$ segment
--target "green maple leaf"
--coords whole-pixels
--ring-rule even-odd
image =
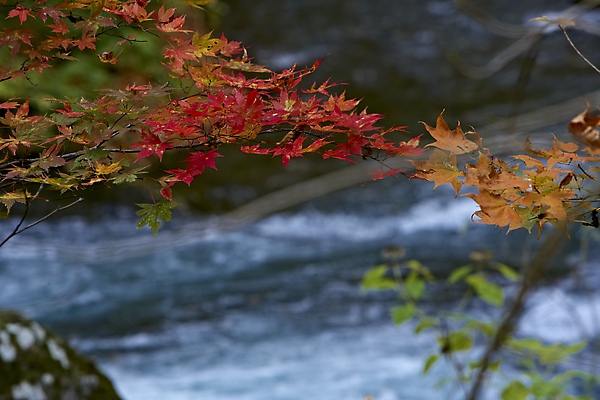
[[[136,229],[139,229],[148,225],[156,236],[160,226],[162,223],[159,219],[167,223],[171,218],[172,214],[171,209],[175,207],[177,204],[171,201],[165,200],[159,201],[161,202],[150,204],[135,204],[141,208],[135,214],[141,217],[137,225]]]

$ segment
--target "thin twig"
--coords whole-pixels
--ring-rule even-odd
[[[21,229],[19,229],[26,217],[27,213],[29,209],[29,203],[26,199],[26,209],[19,223],[11,233],[0,243],[0,248],[9,240],[13,237],[29,229],[46,220],[56,213],[71,207],[80,202],[85,200],[81,197],[76,200],[64,206],[59,207],[49,213],[43,217],[35,221]]]
[[[17,235],[19,229],[23,223],[28,213],[29,209],[29,202],[27,197],[25,197],[25,205],[26,207],[20,220],[11,233],[0,243],[0,247],[1,247],[9,240],[13,237]]]
[[[597,72],[600,73],[600,69],[599,69],[582,54],[574,44],[570,38],[566,31],[566,28],[562,25],[558,25],[562,31],[567,40],[571,46],[581,58]]]
[[[11,233],[0,243],[0,247],[13,237],[19,233],[20,228],[24,222],[28,213],[30,206],[30,200],[28,196],[27,197],[27,192],[25,188],[23,188],[24,192],[25,206],[25,210],[20,220],[15,227]],[[41,183],[33,197],[30,199],[35,200],[39,195],[41,191],[44,186],[44,183]]]
[[[81,197],[76,200],[64,206],[59,207],[54,210],[43,217],[25,227],[17,232],[17,234],[19,234],[29,229],[46,220],[56,213],[64,210],[71,207],[84,200],[84,199],[85,198]]]

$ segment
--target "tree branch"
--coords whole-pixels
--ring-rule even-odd
[[[507,342],[519,321],[524,309],[526,302],[528,296],[536,286],[542,276],[544,271],[549,265],[551,261],[560,250],[565,242],[566,236],[562,230],[556,228],[539,248],[531,262],[526,265],[520,284],[518,292],[509,308],[507,309],[501,322],[492,340],[488,345],[481,360],[481,364],[475,377],[469,394],[466,400],[477,400],[484,383],[487,373],[495,355]]]
[[[600,73],[600,69],[599,69],[581,53],[572,41],[566,31],[566,28],[562,25],[558,25],[562,31],[567,40],[571,46],[581,58],[597,72]]]
[[[46,220],[56,213],[71,207],[80,202],[85,200],[81,197],[76,200],[64,206],[59,207],[49,213],[43,217],[35,221],[21,229],[19,229],[25,219],[29,209],[29,201],[26,200],[26,209],[20,221],[12,232],[0,243],[0,247],[1,247],[12,238],[17,235],[29,229]]]

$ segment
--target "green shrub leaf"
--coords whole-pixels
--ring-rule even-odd
[[[409,320],[413,317],[416,311],[416,307],[412,304],[407,304],[399,306],[391,308],[391,314],[393,321],[396,325],[400,325]]]
[[[430,370],[433,365],[437,362],[440,356],[439,354],[431,354],[427,359],[424,365],[422,373],[425,374]]]
[[[382,264],[374,267],[370,269],[366,272],[364,276],[361,284],[361,288],[363,291],[374,290],[388,290],[395,289],[397,286],[396,282],[392,279],[385,276],[388,270],[388,266],[386,264]]]
[[[437,322],[437,319],[432,317],[423,317],[419,322],[416,327],[415,330],[415,334],[418,334],[424,330],[436,326]]]
[[[404,286],[409,297],[414,300],[417,300],[421,298],[425,290],[425,283],[423,279],[419,275],[417,272],[413,271],[409,275],[406,280]]]
[[[501,287],[488,281],[483,275],[479,274],[474,274],[469,276],[465,279],[466,283],[470,285],[475,291],[478,296],[484,301],[488,303],[497,307],[502,306],[504,299],[504,293]]]
[[[458,332],[453,332],[446,336],[438,338],[439,344],[443,352],[448,353],[460,351],[465,351],[471,349],[473,344],[473,339],[466,333],[462,331],[456,331]]]
[[[517,380],[513,380],[504,388],[501,394],[501,400],[526,400],[527,396],[528,396],[529,392],[528,388],[521,382]]]
[[[473,269],[471,265],[466,265],[456,269],[452,272],[448,278],[448,282],[451,284],[455,283],[460,280],[462,279],[470,273],[471,273],[472,269]]]
[[[504,264],[499,263],[495,263],[495,268],[506,278],[512,281],[518,281],[520,276],[518,272],[512,268]]]

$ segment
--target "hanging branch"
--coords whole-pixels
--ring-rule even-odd
[[[41,218],[29,224],[20,230],[20,228],[24,221],[27,215],[30,205],[29,201],[26,199],[26,208],[18,224],[8,236],[0,243],[0,247],[1,247],[12,238],[17,235],[45,221],[56,213],[62,211],[71,207],[84,200],[81,196],[80,198],[64,206],[59,207],[47,214]]]
[[[560,24],[558,26],[562,31],[567,40],[570,45],[583,60],[589,65],[597,72],[600,73],[600,69],[598,68],[582,54],[579,50],[574,44],[567,33],[566,30],[565,26],[564,26]]]

